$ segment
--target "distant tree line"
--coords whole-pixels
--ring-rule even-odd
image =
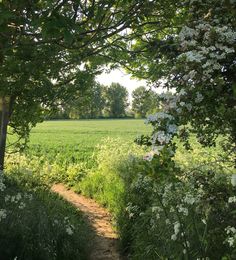
[[[153,91],[144,87],[139,87],[132,92],[132,106],[128,101],[128,92],[126,88],[118,83],[113,83],[109,86],[105,86],[98,83],[99,82],[94,82],[90,87],[79,91],[74,95],[62,102],[58,101],[58,104],[54,110],[49,110],[45,118],[50,119],[87,119],[110,118],[143,118],[147,115],[155,112],[158,106],[157,103],[157,94]]]

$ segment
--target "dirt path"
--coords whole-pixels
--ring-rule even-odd
[[[117,235],[112,228],[111,222],[111,218],[110,214],[93,200],[87,198],[72,191],[67,189],[64,185],[60,184],[52,185],[52,191],[59,194],[66,200],[82,211],[95,231],[96,235],[94,239],[94,243],[93,250],[90,257],[91,260],[105,260],[110,259],[119,260],[121,259],[118,253],[117,248]]]

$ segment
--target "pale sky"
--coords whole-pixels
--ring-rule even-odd
[[[131,100],[131,94],[134,89],[140,86],[144,86],[145,87],[147,86],[147,82],[144,80],[138,80],[131,78],[131,75],[126,73],[121,69],[116,69],[114,70],[113,70],[109,73],[108,74],[104,72],[100,75],[96,77],[96,80],[101,84],[109,86],[112,82],[116,83],[120,83],[122,86],[126,87],[129,93],[129,100]]]

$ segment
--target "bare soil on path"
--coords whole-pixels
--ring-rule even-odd
[[[71,190],[69,190],[62,184],[56,184],[51,187],[52,191],[60,195],[66,200],[72,204],[82,212],[88,221],[89,225],[93,228],[95,235],[93,243],[92,251],[90,257],[91,260],[121,260],[120,256],[117,249],[117,235],[112,227],[111,220],[111,215],[107,211],[107,210],[103,208],[97,203],[93,200],[85,197],[76,193]]]

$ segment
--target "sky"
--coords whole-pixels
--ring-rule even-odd
[[[108,73],[108,74],[104,72],[100,75],[96,77],[96,80],[100,83],[104,85],[110,85],[112,82],[119,83],[123,86],[126,87],[129,93],[129,100],[132,100],[131,95],[132,91],[136,88],[140,86],[142,86],[146,87],[147,85],[146,81],[144,80],[138,80],[131,78],[131,75],[126,73],[121,69],[115,69]]]

